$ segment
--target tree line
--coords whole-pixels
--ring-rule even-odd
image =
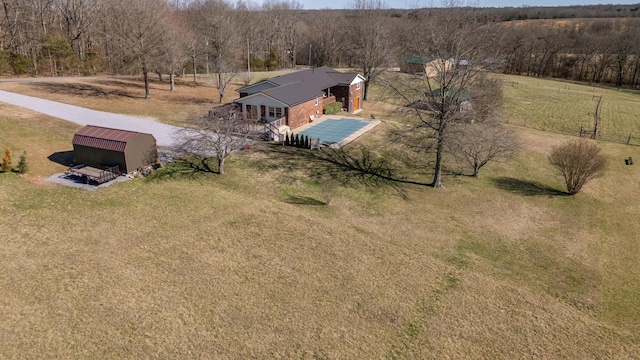
[[[640,19],[633,18],[629,19],[607,19],[551,21],[516,22],[502,23],[503,30],[501,58],[501,63],[497,64],[505,73],[541,77],[553,77],[585,82],[599,83],[636,88],[640,85],[640,42]]]
[[[411,49],[404,43],[410,41],[414,21],[434,22],[452,12],[452,8],[398,10],[388,9],[382,0],[354,0],[347,10],[304,10],[297,0],[269,0],[259,4],[242,0],[236,3],[219,0],[1,0],[2,4],[0,23],[0,74],[7,75],[25,74],[47,76],[90,75],[101,73],[142,73],[147,82],[149,73],[168,74],[172,76],[200,73],[214,74],[214,82],[222,97],[231,74],[250,68],[255,71],[293,68],[297,65],[348,67],[358,68],[367,79],[373,81],[383,68],[398,66]],[[640,39],[637,6],[584,6],[586,7],[475,9],[477,27],[502,22],[501,39],[494,39],[500,51],[493,60],[495,69],[514,74],[555,77],[633,87],[640,83],[640,44],[633,39]],[[573,20],[554,23],[520,22],[507,20],[600,15],[610,19]]]

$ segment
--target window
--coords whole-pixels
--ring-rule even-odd
[[[318,98],[315,98],[315,102],[314,105],[317,106],[318,106],[319,101]]]
[[[247,119],[251,119],[256,120],[258,119],[258,105],[246,105],[246,109],[247,111],[246,115]]]
[[[283,109],[280,107],[269,107],[269,117],[278,119],[283,117]]]
[[[357,82],[356,85],[356,90],[360,90],[360,86],[361,82]]]

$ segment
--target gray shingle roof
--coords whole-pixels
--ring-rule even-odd
[[[268,80],[264,80],[259,82],[242,87],[236,90],[238,92],[243,93],[247,93],[252,94],[257,93],[263,90],[275,87],[278,84],[275,84]]]
[[[297,82],[262,91],[262,93],[267,95],[290,106],[294,106],[314,98],[321,97],[325,94],[323,91],[314,88],[305,83]]]
[[[413,64],[420,64],[425,65],[435,60],[437,58],[434,56],[424,56],[415,54],[405,57],[403,60],[404,63]]]
[[[280,85],[273,88],[260,91],[260,92],[286,104],[290,106],[296,105],[314,98],[323,96],[325,90],[331,87],[339,85],[349,85],[359,75],[355,73],[341,73],[327,66],[294,72],[269,79],[266,81]],[[246,87],[237,90],[240,91]]]

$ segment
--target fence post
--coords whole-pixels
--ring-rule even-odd
[[[632,138],[632,133],[630,133],[628,138],[627,145],[631,144],[630,143],[630,139]]]

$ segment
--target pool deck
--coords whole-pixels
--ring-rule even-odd
[[[381,123],[381,120],[377,120],[361,118],[353,115],[353,114],[337,114],[333,115],[324,115],[321,117],[316,119],[312,122],[304,125],[292,131],[292,134],[296,134],[304,131],[327,120],[338,120],[346,118],[358,120],[369,123],[366,126],[360,129],[349,136],[338,142],[330,144],[329,148],[337,149],[342,147],[355,140],[367,132],[371,130]]]

